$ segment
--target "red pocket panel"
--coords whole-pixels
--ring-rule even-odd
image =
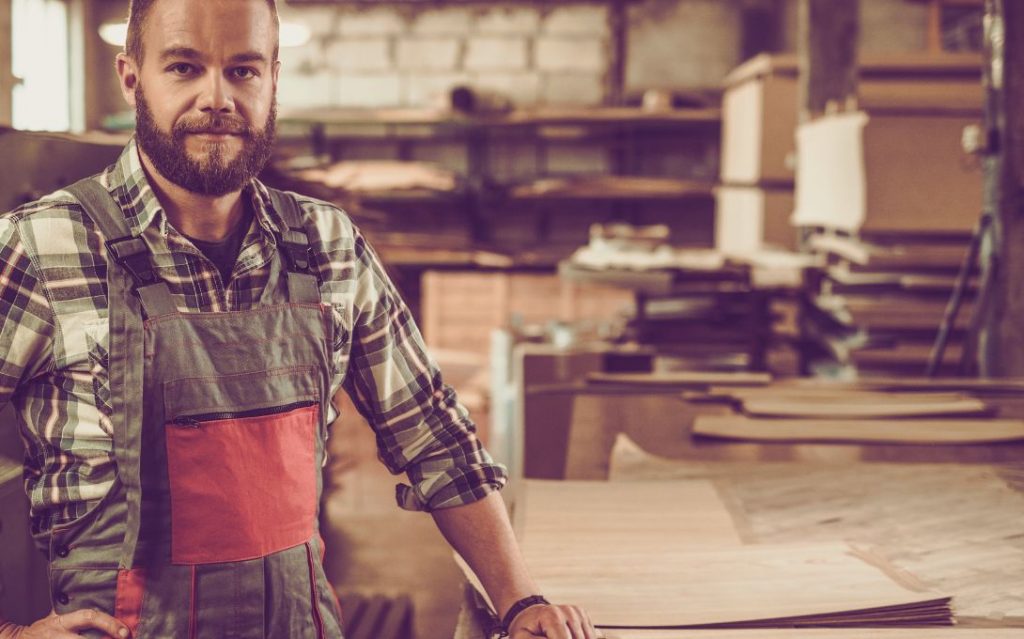
[[[172,513],[172,564],[204,564],[246,560],[261,557],[307,542],[313,534],[316,509],[316,484],[315,441],[319,408],[313,405],[283,413],[207,421],[191,426],[166,424],[166,437]]]

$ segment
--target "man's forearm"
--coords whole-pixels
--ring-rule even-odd
[[[480,580],[497,611],[499,618],[518,600],[533,594],[540,594],[528,573],[516,540],[500,492],[492,492],[482,499],[467,505],[433,511],[433,516],[438,527],[450,544],[464,559]]]

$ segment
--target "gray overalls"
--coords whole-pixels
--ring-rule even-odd
[[[321,302],[317,278],[310,271],[310,246],[298,205],[290,196],[271,191],[274,207],[290,229],[277,239],[278,252],[260,305],[246,312],[178,313],[166,283],[158,278],[144,240],[132,237],[120,207],[99,183],[90,179],[70,187],[106,238],[110,334],[109,363],[114,449],[119,472],[110,492],[83,517],[53,529],[50,544],[50,583],[56,613],[91,607],[113,614],[132,628],[134,638],[341,638],[340,609],[322,569],[323,545],[317,525],[332,364],[333,326],[330,308]],[[270,301],[275,287],[287,287],[287,304]]]

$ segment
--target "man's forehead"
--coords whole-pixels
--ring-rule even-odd
[[[165,53],[191,51],[200,56],[221,57],[235,57],[257,51],[268,57],[277,43],[277,23],[266,0],[158,0],[147,17],[143,37],[145,47],[163,57]]]

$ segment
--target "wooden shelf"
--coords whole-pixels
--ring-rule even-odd
[[[713,184],[667,178],[602,175],[565,178],[544,178],[514,187],[508,192],[511,198],[517,200],[574,200],[578,199],[623,200],[660,200],[711,199],[713,195]]]
[[[661,126],[718,125],[721,120],[720,109],[682,109],[659,111],[620,107],[591,108],[587,109],[559,108],[524,109],[498,114],[467,115],[444,109],[353,109],[324,107],[283,111],[279,120],[282,125],[333,126],[388,126],[392,127],[411,126],[455,127],[465,129],[526,126],[567,125]]]

